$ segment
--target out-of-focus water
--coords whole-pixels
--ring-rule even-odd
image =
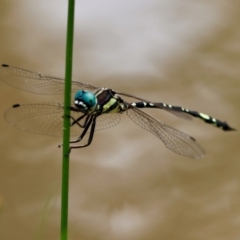
[[[179,156],[167,150],[157,138],[141,129],[123,114],[121,124],[113,128],[96,133],[92,145],[85,149],[77,150],[71,154],[69,214],[69,239],[132,239],[210,240],[240,239],[240,153],[238,132],[224,132],[197,120],[187,121],[175,117],[167,113],[156,111],[148,111],[161,121],[187,133],[196,138],[207,152],[206,158],[197,161]],[[239,2],[234,0],[209,2],[203,1],[105,1],[76,2],[75,46],[73,75],[75,79],[97,85],[109,87],[154,101],[160,101],[204,112],[222,120],[227,120],[230,125],[239,129],[240,85],[240,49],[239,45],[240,31]],[[0,146],[1,150],[0,169],[0,239],[59,239],[61,175],[61,151],[57,147],[61,139],[22,132],[9,126],[0,116]],[[1,24],[0,62],[36,71],[57,75],[64,76],[64,63],[67,1],[1,1],[0,10]],[[14,103],[47,102],[50,98],[20,91],[0,82],[0,115]],[[55,101],[61,101],[61,97],[56,96]]]

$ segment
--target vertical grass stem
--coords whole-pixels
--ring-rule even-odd
[[[69,145],[70,137],[70,118],[67,116],[70,116],[70,110],[69,106],[71,105],[71,90],[72,68],[73,45],[74,29],[74,0],[68,0],[68,4],[67,35],[66,45],[65,80],[64,104],[64,109],[63,144],[62,168],[62,186],[61,209],[61,231],[60,236],[61,234],[61,240],[68,240],[68,204],[69,172],[69,151],[70,143]]]

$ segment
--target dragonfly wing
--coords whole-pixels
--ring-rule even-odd
[[[7,123],[21,130],[34,133],[52,136],[62,136],[63,132],[63,106],[58,103],[37,103],[35,104],[27,104],[19,105],[21,104],[16,104],[5,112],[4,117]],[[97,119],[96,130],[100,130],[112,127],[119,123],[121,118],[120,114],[115,113],[111,114],[106,114],[100,115]],[[71,136],[79,136],[83,130],[76,124],[70,127]],[[72,111],[70,115],[76,119],[83,114],[79,112]]]
[[[63,108],[60,104],[56,103],[39,103],[34,104],[26,104],[22,105],[16,104],[5,112],[4,117],[7,122],[18,129],[29,132],[46,135],[53,136],[62,136],[63,132]],[[73,126],[71,129],[71,135],[75,136],[80,134],[82,130],[77,126]]]
[[[204,151],[194,138],[182,132],[168,126],[160,122],[144,112],[139,109],[129,106],[131,107],[127,110],[127,114],[131,119],[131,120],[144,129],[150,132],[159,138],[164,144],[167,148],[178,154],[192,158],[200,158],[204,156]]]
[[[193,118],[191,116],[184,112],[178,111],[173,109],[161,108],[164,110],[180,118],[187,120],[192,120]]]
[[[96,127],[95,129],[96,131],[105,129],[110,128],[115,126],[119,123],[121,119],[121,115],[118,113],[111,113],[107,114],[103,114],[98,117],[96,123]]]
[[[119,123],[121,119],[121,115],[118,113],[110,113],[108,114],[103,114],[97,117],[95,129],[95,131],[97,131],[113,127]],[[79,118],[82,114],[82,113],[74,111],[73,112],[72,110],[71,115],[75,120]],[[82,125],[84,124],[86,117],[82,119],[78,122]],[[74,126],[78,124],[73,125]],[[80,126],[79,128],[81,128]]]
[[[0,80],[16,88],[29,92],[38,94],[49,95],[63,94],[64,90],[64,78],[49,75],[31,71],[3,64],[0,68]],[[76,81],[72,80],[72,92],[74,93],[80,89],[91,90],[95,90],[99,88],[86,83]]]

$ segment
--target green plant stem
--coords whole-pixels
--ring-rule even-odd
[[[70,117],[69,119],[70,114],[71,96],[71,90],[72,68],[73,45],[74,25],[74,0],[68,0],[68,9],[67,32],[66,50],[65,75],[65,81],[64,104],[64,115],[63,146],[62,169],[62,187],[61,210],[61,240],[68,240],[68,199],[69,177],[69,151],[70,143],[69,145],[70,137]]]

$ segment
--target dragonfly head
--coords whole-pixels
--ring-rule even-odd
[[[83,112],[87,111],[96,106],[97,102],[97,99],[95,95],[91,92],[84,90],[80,90],[75,94],[74,101],[75,106],[81,110],[85,111]]]

